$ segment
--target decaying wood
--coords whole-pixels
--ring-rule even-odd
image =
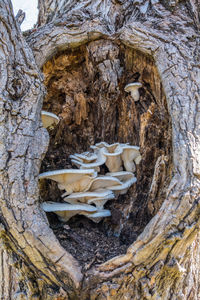
[[[111,1],[40,1],[39,27],[27,37],[28,46],[21,34],[12,13],[10,0],[3,0],[0,4],[0,31],[1,45],[0,52],[1,70],[0,85],[1,113],[0,180],[1,220],[5,228],[1,233],[7,255],[15,254],[21,265],[16,266],[23,276],[24,284],[19,293],[24,293],[26,299],[88,299],[199,299],[199,189],[200,165],[199,154],[200,148],[199,121],[199,26],[198,1],[192,1]],[[41,127],[40,116],[44,89],[39,68],[62,51],[72,50],[78,47],[88,47],[87,61],[89,76],[96,69],[100,74],[100,81],[103,82],[105,74],[113,84],[102,87],[102,98],[97,97],[103,110],[110,105],[106,102],[109,90],[118,94],[120,90],[115,79],[110,77],[109,62],[114,62],[118,66],[118,58],[114,57],[103,64],[98,60],[104,53],[98,53],[98,43],[113,45],[112,50],[121,46],[139,51],[153,59],[159,73],[166,99],[172,127],[173,172],[165,200],[159,210],[133,244],[129,246],[126,254],[114,258],[100,265],[92,265],[83,276],[77,261],[63,249],[50,228],[44,213],[39,209],[37,180],[41,162],[47,149],[48,139],[47,132]],[[66,109],[75,109],[73,117],[78,126],[86,119],[88,98],[80,91],[79,98],[77,94],[73,103],[70,97],[66,98]],[[158,180],[164,180],[160,174],[165,167],[165,157],[157,157],[152,176],[152,184],[148,195],[152,204],[158,188]],[[95,47],[97,69],[91,66]],[[11,293],[11,286],[5,285],[3,296]],[[141,126],[140,142],[144,141],[144,127]],[[0,265],[2,275],[4,268],[5,256]],[[67,113],[64,119],[70,124],[70,120]],[[143,122],[149,117],[146,110]],[[116,74],[121,70],[117,67]],[[157,99],[159,95],[152,95]]]

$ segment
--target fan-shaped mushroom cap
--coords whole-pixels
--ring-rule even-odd
[[[98,211],[91,214],[92,213],[84,213],[84,215],[93,221],[93,222],[98,223],[102,220],[102,218],[111,216],[111,214],[110,210],[98,210]]]
[[[76,153],[73,155],[68,156],[73,159],[77,160],[83,163],[90,163],[95,162],[96,158],[97,160],[97,155],[94,153],[89,152],[85,152],[80,154]]]
[[[91,145],[90,148],[94,150],[101,149],[101,148],[109,146],[109,144],[105,142],[101,142],[99,143],[94,144],[96,145]]]
[[[55,123],[56,125],[58,124],[60,120],[59,117],[52,113],[44,111],[42,111],[41,114],[42,122],[44,127],[47,128],[51,126]]]
[[[62,190],[65,189],[68,194],[72,193],[73,192],[79,192],[87,190],[90,184],[97,175],[97,173],[92,169],[83,170],[69,169],[65,169],[63,170],[59,170],[47,172],[43,173],[39,175],[39,179],[43,179],[45,178],[53,180],[57,182],[58,182],[58,188]]]
[[[113,144],[112,147],[103,148],[103,154],[106,158],[106,162],[105,163],[108,168],[110,172],[117,172],[122,170],[122,158],[121,160],[122,149],[119,145]]]
[[[82,169],[94,168],[97,171],[99,171],[99,166],[103,165],[105,163],[106,159],[104,155],[103,154],[103,150],[105,148],[99,149],[99,151],[95,154],[92,155],[96,155],[92,157],[95,157],[96,156],[96,160],[93,162],[85,162],[85,163],[82,161],[75,159],[70,160],[78,167]],[[70,157],[72,158],[72,154]],[[85,159],[86,161],[86,158]]]
[[[64,202],[65,201],[71,204],[75,204],[80,202],[85,203],[89,203],[87,204],[94,203],[99,209],[102,208],[103,208],[103,206],[107,201],[115,198],[115,196],[113,192],[109,190],[105,190],[101,189],[102,190],[97,190],[94,192],[90,192],[78,193],[74,193],[69,196],[64,198]],[[65,196],[65,193],[64,195],[61,196]]]
[[[120,180],[114,177],[110,176],[104,176],[100,177],[97,177],[92,180],[88,188],[89,191],[94,191],[105,188],[109,190],[113,190],[109,188],[112,187],[116,185],[122,185],[122,181],[121,183]]]
[[[123,145],[122,147],[123,151],[121,156],[125,167],[126,171],[133,172],[135,171],[135,165],[134,161],[138,163],[137,164],[141,161],[141,156],[139,150],[140,148],[137,146]]]
[[[70,218],[77,214],[82,214],[96,212],[97,210],[97,208],[91,205],[85,204],[79,204],[73,205],[65,203],[49,202],[45,202],[41,204],[41,206],[45,212],[53,212],[58,215],[59,220],[63,222],[67,222]]]
[[[136,83],[131,83],[125,86],[124,90],[127,92],[131,92],[131,96],[133,97],[134,101],[138,101],[140,96],[139,91],[138,89],[142,87],[142,84],[138,82],[134,82]]]
[[[131,185],[135,183],[137,180],[133,173],[131,172],[122,171],[122,172],[107,173],[106,175],[109,176],[115,177],[120,180],[121,183],[122,181],[122,185],[120,186],[116,186],[110,187],[110,189],[117,193],[121,194],[125,194]]]
[[[110,144],[110,146],[108,143],[104,142],[99,142],[101,143],[96,143],[95,145],[91,145],[90,148],[94,149],[92,150],[97,150],[102,148],[106,148],[107,149],[109,153],[113,153],[115,150],[119,145],[119,143]]]

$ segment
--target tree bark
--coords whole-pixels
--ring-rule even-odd
[[[25,41],[13,16],[10,0],[3,0],[0,4],[0,35],[1,43],[0,58],[1,64],[0,91],[1,117],[0,121],[1,139],[0,150],[1,162],[0,167],[1,235],[4,247],[1,251],[1,291],[2,299],[48,299],[193,299],[199,299],[199,212],[200,164],[199,153],[200,149],[199,86],[200,75],[199,66],[199,9],[197,1],[105,1],[47,1],[39,0],[39,12],[38,27],[27,36]],[[48,145],[48,135],[46,130],[42,128],[40,116],[44,94],[44,87],[40,68],[54,56],[68,49],[75,49],[83,45],[89,46],[100,39],[112,43],[137,50],[153,58],[158,71],[165,95],[172,126],[173,176],[167,190],[166,198],[157,212],[134,243],[130,245],[125,254],[116,257],[100,265],[96,265],[83,272],[77,261],[60,245],[39,205],[38,177],[40,166]],[[148,197],[152,199],[153,184],[158,176],[156,167]],[[4,268],[8,261],[11,266]],[[20,275],[15,275],[15,267]],[[18,288],[14,283],[19,281]]]

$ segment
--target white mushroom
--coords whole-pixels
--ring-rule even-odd
[[[92,213],[97,211],[97,208],[91,205],[85,204],[79,204],[73,205],[65,203],[49,202],[45,202],[41,204],[41,206],[45,212],[53,212],[58,215],[59,220],[63,222],[67,222],[69,219],[75,215],[80,214],[85,214]]]
[[[103,148],[102,152],[105,157],[106,157],[106,161],[105,163],[108,168],[110,172],[117,172],[122,170],[122,158],[121,160],[122,149],[119,145],[113,146],[112,144],[112,147]]]
[[[125,86],[124,90],[127,92],[131,92],[131,95],[134,100],[134,101],[138,101],[140,96],[139,91],[138,89],[142,87],[142,84],[138,82],[134,82],[136,83],[131,83]]]
[[[76,153],[73,155],[68,156],[73,159],[77,160],[83,163],[91,163],[96,161],[97,159],[97,155],[94,153],[88,152],[84,152],[80,154]]]
[[[78,167],[81,169],[83,169],[94,168],[98,173],[99,169],[99,166],[103,165],[105,163],[106,159],[106,158],[103,154],[103,150],[104,148],[101,149],[99,149],[99,151],[95,154],[93,154],[93,158],[94,157],[96,156],[96,160],[92,162],[87,161],[87,157],[82,154],[83,159],[81,160],[80,155],[77,159],[76,155],[71,155],[70,157],[74,159],[71,159],[72,163],[73,163]],[[74,158],[75,156],[75,160]]]
[[[122,171],[122,172],[107,173],[106,175],[109,176],[115,177],[120,180],[121,183],[122,181],[122,185],[120,186],[115,186],[109,188],[115,192],[115,193],[120,194],[125,194],[128,190],[132,184],[134,184],[137,180],[133,173],[131,172]]]
[[[43,173],[39,175],[39,179],[43,179],[45,178],[53,180],[57,182],[58,184],[58,188],[62,190],[66,190],[67,194],[69,194],[73,192],[80,192],[88,190],[88,186],[90,186],[90,184],[97,175],[97,174],[93,169],[83,170],[69,169],[65,169],[63,170],[59,170],[47,172]]]
[[[108,147],[109,145],[109,144],[105,142],[101,142],[99,143],[94,144],[96,145],[91,145],[90,148],[94,150],[96,150],[100,149],[104,147]]]
[[[93,203],[100,209],[102,209],[104,204],[109,200],[116,198],[112,191],[108,190],[106,190],[100,189],[102,190],[97,190],[94,192],[90,192],[78,193],[74,193],[64,198],[64,202],[65,201],[71,204],[75,204],[80,202],[89,204]],[[65,193],[64,195],[61,196],[65,196]]]
[[[42,111],[41,114],[42,122],[44,127],[47,128],[51,126],[55,123],[56,125],[58,124],[60,120],[59,117],[52,113],[44,111]]]
[[[122,185],[122,181],[121,183],[120,180],[114,177],[108,176],[99,176],[101,177],[97,177],[92,180],[88,188],[89,191],[94,191],[105,188],[109,190],[113,190],[109,188],[118,185]]]
[[[93,222],[98,223],[102,220],[102,218],[111,216],[111,214],[110,210],[98,210],[98,211],[91,214],[89,213],[84,213],[84,215],[93,221]]]
[[[140,148],[136,146],[124,145],[122,145],[122,147],[123,151],[121,156],[124,164],[125,169],[130,172],[134,172],[136,168],[135,169],[135,162],[137,164],[141,161],[141,156],[139,150]]]

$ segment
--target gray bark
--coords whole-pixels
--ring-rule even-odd
[[[199,226],[200,152],[199,83],[200,79],[199,62],[199,18],[197,1],[138,1],[63,1],[39,1],[40,10],[38,28],[27,37],[27,45],[13,16],[10,1],[3,0],[0,5],[0,37],[1,41],[0,56],[1,65],[0,90],[1,118],[0,122],[1,134],[0,154],[1,158],[0,173],[0,193],[2,224],[1,236],[8,254],[21,262],[18,269],[26,280],[23,290],[25,299],[54,299],[62,295],[63,299],[146,299],[199,299]],[[62,248],[48,225],[45,215],[39,208],[37,179],[41,162],[48,145],[47,132],[41,127],[40,114],[44,89],[39,68],[59,51],[80,46],[101,38],[118,42],[152,56],[158,69],[166,97],[172,123],[173,145],[173,177],[169,186],[167,196],[160,209],[137,239],[128,249],[126,254],[112,259],[101,265],[92,267],[83,275],[76,260]],[[7,258],[1,250],[2,296],[6,299],[13,299],[12,286],[7,284],[6,277],[11,278],[12,269],[4,271]]]

